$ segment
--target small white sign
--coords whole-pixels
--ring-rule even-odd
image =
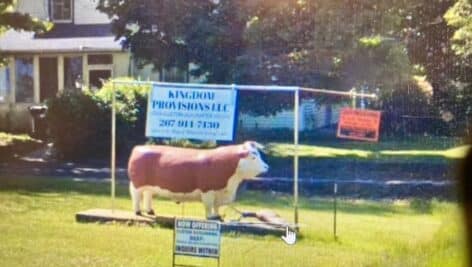
[[[151,90],[148,103],[146,130],[146,137],[159,137],[183,139],[213,140],[222,141],[232,141],[234,137],[237,93],[237,90],[219,89],[202,89],[199,87],[166,85],[156,84]]]
[[[174,255],[183,255],[201,257],[219,258],[220,254],[220,237],[221,230],[220,223],[216,221],[205,221],[185,219],[175,219],[174,236]]]

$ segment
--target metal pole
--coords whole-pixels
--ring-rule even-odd
[[[296,89],[294,95],[294,164],[293,168],[294,178],[293,192],[294,196],[294,219],[295,227],[298,231],[298,224],[299,220],[298,211],[298,180],[299,176],[298,172],[299,168],[298,145],[299,141],[299,88]]]
[[[172,264],[173,267],[175,266],[175,233],[176,229],[175,231],[176,227],[176,219],[174,216],[174,222],[173,237],[173,242],[172,247],[173,245],[172,249],[173,253]]]
[[[376,99],[378,95],[374,94],[359,93],[354,90],[353,88],[351,91],[338,91],[325,89],[307,88],[301,87],[300,90],[302,91],[314,93],[319,94],[335,95],[349,97],[354,97],[352,96],[367,98]]]
[[[337,183],[335,180],[334,185],[333,193],[334,195],[334,212],[333,225],[333,229],[334,239],[337,240]]]
[[[355,109],[356,107],[356,90],[354,87],[351,91],[352,103],[352,108]]]
[[[113,80],[112,85],[112,112],[111,143],[111,205],[112,213],[114,212],[115,206],[115,187],[116,183],[115,179],[116,161],[116,92],[115,83]]]

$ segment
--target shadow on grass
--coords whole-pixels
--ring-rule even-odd
[[[386,216],[397,214],[426,213],[421,209],[409,208],[412,206],[400,207],[395,205],[391,202],[379,201],[356,200],[348,199],[338,199],[337,210],[339,212],[354,214],[358,214]],[[251,191],[247,191],[236,198],[239,204],[264,208],[266,207],[270,208],[291,209],[293,208],[293,198],[291,195],[278,193],[274,194],[269,192],[265,193]],[[322,211],[331,212],[334,208],[334,202],[332,198],[299,198],[299,209]]]
[[[0,192],[15,192],[24,195],[38,196],[45,193],[93,195],[94,196],[110,196],[110,185],[107,183],[101,183],[86,181],[74,181],[69,179],[51,178],[30,178],[32,177],[12,178],[0,177]],[[342,199],[338,201],[338,211],[346,213],[386,216],[394,214],[411,213],[430,213],[433,208],[430,201],[426,203],[415,201],[406,207],[399,207],[394,205],[390,202],[379,202],[359,200],[350,200]],[[277,208],[290,210],[293,206],[293,197],[288,194],[265,192],[246,191],[238,195],[236,204],[258,207],[262,209],[272,209]],[[307,210],[328,211],[333,211],[333,200],[329,198],[301,198],[299,201],[299,208]],[[119,198],[129,198],[128,185],[118,184],[116,187],[116,196]]]
[[[21,192],[22,194],[35,193],[75,193],[87,195],[106,196],[110,196],[110,184],[105,182],[75,181],[70,179],[33,177],[16,177],[12,178],[6,177],[0,177],[0,192],[4,191]],[[129,197],[128,187],[127,185],[117,184],[116,189],[116,197]]]

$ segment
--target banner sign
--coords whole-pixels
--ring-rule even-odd
[[[381,111],[367,110],[356,109],[348,108],[343,108],[341,111],[339,123],[338,122],[337,137],[342,138],[356,140],[377,142],[379,138],[379,131],[381,115]]]
[[[175,218],[174,237],[174,255],[183,255],[201,257],[220,258],[220,234],[221,230],[220,223],[216,221],[207,221],[184,219]]]
[[[206,89],[199,87],[165,85],[155,84],[152,89],[149,96],[148,105],[146,127],[146,137],[160,137],[182,139],[214,140],[217,141],[232,141],[234,137],[235,125],[237,90],[219,89]]]

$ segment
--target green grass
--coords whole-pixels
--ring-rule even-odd
[[[463,145],[445,149],[420,149],[398,150],[378,150],[356,149],[342,148],[314,145],[298,145],[298,154],[300,157],[329,158],[340,158],[338,157],[365,159],[390,159],[394,157],[406,159],[415,158],[430,158],[432,157],[448,159],[459,159],[464,157],[471,146]],[[267,146],[267,151],[269,155],[277,157],[291,157],[294,155],[295,147],[293,144],[279,143],[269,143]]]
[[[461,266],[464,261],[461,217],[456,204],[436,201],[424,203],[403,201],[388,201],[344,200],[339,202],[338,225],[338,241],[334,240],[332,234],[332,203],[329,199],[315,198],[302,198],[300,204],[301,237],[295,246],[287,246],[277,237],[270,236],[266,237],[230,234],[223,236],[221,266]],[[113,224],[106,225],[76,223],[73,215],[79,211],[92,208],[110,208],[109,185],[48,178],[0,178],[0,266],[171,266],[172,230],[158,227],[142,227]],[[273,209],[287,219],[292,219],[291,196],[257,192],[246,192],[235,205],[241,210]],[[181,207],[170,201],[156,200],[156,212],[181,214]],[[129,209],[130,203],[125,186],[118,186],[116,205],[121,209]],[[185,215],[203,217],[203,209],[200,203],[187,203],[185,207]],[[179,262],[204,266],[211,266],[208,260],[179,258]],[[222,210],[229,216],[233,215],[229,210]]]
[[[38,141],[25,134],[13,134],[2,132],[0,132],[0,147],[5,146],[9,146],[14,144],[21,143],[36,142]]]
[[[12,134],[0,132],[0,161],[4,161],[13,158],[18,155],[23,155],[34,150],[39,148],[41,145],[41,141],[34,139],[29,136],[25,134]]]

